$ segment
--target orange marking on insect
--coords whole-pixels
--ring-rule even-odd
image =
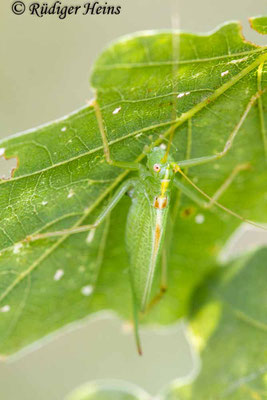
[[[155,236],[155,250],[158,249],[159,242],[161,234],[161,229],[159,225],[157,224],[156,223]]]
[[[162,209],[166,208],[167,204],[167,197],[163,197],[159,196],[160,197],[155,197],[153,206],[157,209]]]

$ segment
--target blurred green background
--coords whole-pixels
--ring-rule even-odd
[[[179,0],[108,0],[109,3],[121,5],[122,10],[120,15],[72,16],[60,21],[56,16],[46,16],[39,18],[27,15],[17,16],[11,13],[11,0],[5,0],[0,3],[0,137],[4,137],[49,121],[67,114],[83,105],[92,96],[88,82],[91,67],[94,60],[102,49],[112,40],[122,35],[141,30],[170,28],[173,10],[179,14],[180,28],[187,31],[204,32],[214,29],[217,25],[229,20],[239,20],[243,22],[245,38],[259,44],[264,44],[264,38],[250,29],[247,19],[251,16],[266,13],[266,0]],[[184,334],[183,324],[155,331],[151,329],[143,331],[143,346],[146,354],[141,358],[137,356],[132,335],[127,326],[114,315],[103,314],[95,317],[77,330],[69,327],[67,333],[53,341],[49,341],[41,348],[37,345],[35,351],[21,355],[10,363],[0,363],[0,400],[45,400],[60,400],[78,385],[91,380],[112,378],[128,380],[139,385],[154,395],[170,381],[186,375],[192,371],[194,360],[188,341]],[[264,240],[262,234],[257,235],[254,233],[246,236],[246,242]],[[65,0],[64,4],[83,4],[77,0]],[[0,177],[4,173],[5,163],[0,163]]]

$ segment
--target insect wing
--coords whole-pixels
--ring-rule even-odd
[[[148,303],[152,285],[155,270],[159,257],[161,253],[168,213],[168,206],[163,209],[158,209],[154,208],[149,199],[145,194],[141,194],[134,199],[128,214],[126,233],[126,244],[130,260],[130,270],[131,278],[135,299],[140,311],[144,311]]]

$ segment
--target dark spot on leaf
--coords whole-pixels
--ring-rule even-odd
[[[196,212],[196,208],[192,206],[188,207],[187,207],[182,210],[180,214],[181,218],[189,218],[193,216]]]

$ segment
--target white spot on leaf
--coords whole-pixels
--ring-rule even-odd
[[[0,148],[0,156],[3,156],[5,152],[5,148]]]
[[[4,305],[6,306],[3,306],[0,310],[2,313],[6,313],[10,311],[10,309],[11,309],[9,305]]]
[[[162,145],[161,143],[159,147],[163,150],[166,150],[167,147],[166,144],[162,143]]]
[[[90,231],[86,239],[86,243],[90,244],[92,242],[94,238],[95,233],[95,229],[94,229],[90,230]]]
[[[178,94],[177,97],[178,98],[182,98],[180,97],[186,96],[190,94],[190,91],[186,91],[188,92],[183,92]]]
[[[197,216],[196,214],[195,221],[197,224],[202,224],[205,220],[205,219],[204,215],[200,214],[198,214]]]
[[[46,201],[42,201],[42,205],[44,206],[48,204],[48,202]]]
[[[72,189],[71,189],[68,194],[67,198],[69,198],[73,197],[74,193]]]
[[[86,285],[88,286],[84,286],[81,290],[81,293],[85,296],[90,296],[92,294],[93,290],[93,286],[91,285]]]
[[[244,61],[247,60],[248,56],[247,56],[245,57],[244,57],[240,59],[232,60],[229,62],[227,63],[230,64],[236,64]]]
[[[60,269],[58,270],[57,270],[54,276],[54,280],[57,281],[58,281],[62,278],[64,274],[64,270]]]
[[[112,114],[114,115],[118,114],[121,110],[121,107],[119,107],[115,109]]]
[[[61,131],[64,132],[68,129],[67,128],[65,125],[64,127],[62,127]]]
[[[14,254],[18,254],[23,246],[22,243],[17,243],[14,245],[13,252]]]
[[[221,75],[222,77],[228,74],[229,72],[229,70],[227,70],[221,73]]]

